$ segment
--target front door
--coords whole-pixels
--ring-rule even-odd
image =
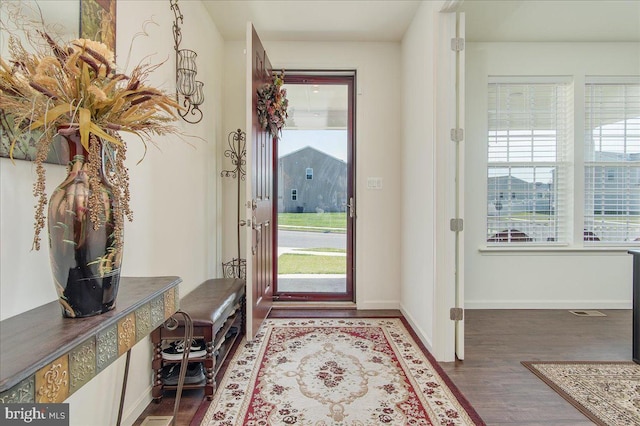
[[[246,268],[246,336],[249,341],[254,338],[261,324],[268,314],[272,305],[273,281],[272,273],[273,223],[272,219],[273,179],[273,137],[259,125],[257,114],[257,91],[262,85],[273,81],[271,64],[253,25],[248,22],[247,29],[247,73],[246,77],[247,109],[246,113],[247,145],[246,157],[249,165],[246,176],[246,230],[247,261]]]
[[[354,101],[355,71],[300,71],[286,70],[284,79],[289,105],[289,117],[276,146],[277,165],[275,174],[277,201],[274,206],[277,255],[274,300],[285,301],[354,301],[354,243],[355,197],[353,188],[354,164]]]

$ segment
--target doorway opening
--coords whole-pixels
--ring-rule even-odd
[[[354,230],[355,208],[354,180],[355,124],[355,71],[326,72],[296,71],[285,71],[285,87],[289,102],[288,119],[276,146],[274,182],[277,201],[274,205],[274,219],[277,231],[274,236],[277,258],[274,262],[274,300],[287,301],[354,301]]]

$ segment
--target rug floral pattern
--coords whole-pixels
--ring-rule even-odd
[[[252,342],[245,342],[229,365],[202,423],[209,426],[258,425],[326,425],[353,426],[378,425],[475,425],[474,421],[407,331],[399,318],[383,319],[270,319],[265,322]]]
[[[640,426],[640,365],[630,362],[523,362],[523,364],[598,425],[620,426],[618,425]]]

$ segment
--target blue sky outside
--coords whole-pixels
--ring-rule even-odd
[[[322,130],[294,130],[283,128],[282,137],[278,143],[278,155],[281,157],[305,147],[309,146],[341,160],[347,162],[347,131],[343,129],[339,130],[330,129]]]

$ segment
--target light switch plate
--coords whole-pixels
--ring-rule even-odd
[[[374,189],[378,190],[382,189],[382,178],[380,177],[368,177],[367,180],[367,189]]]

